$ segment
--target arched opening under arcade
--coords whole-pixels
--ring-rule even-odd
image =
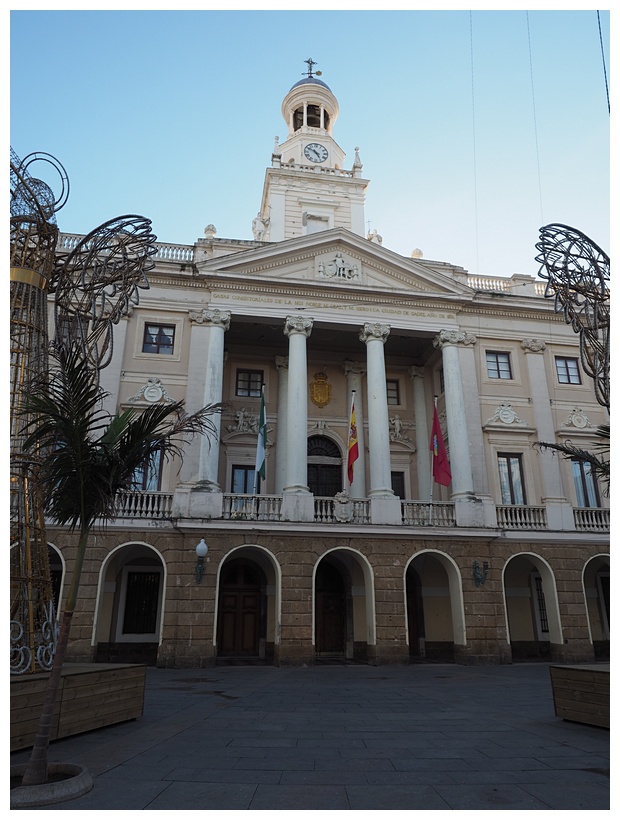
[[[455,647],[466,645],[463,597],[460,572],[454,561],[440,551],[422,551],[410,560],[405,573],[405,585],[408,638],[410,659],[415,662],[455,662]]]
[[[610,555],[599,555],[590,559],[584,567],[583,578],[583,587],[590,635],[596,660],[605,661],[610,659]]]
[[[93,639],[95,645],[94,662],[156,664],[163,620],[166,568],[162,556],[156,549],[145,543],[139,542],[119,546],[108,555],[101,568],[97,598]]]
[[[315,661],[320,663],[331,662],[352,662],[367,663],[373,661],[376,648],[372,573],[369,565],[362,555],[348,548],[335,548],[322,557],[315,567],[314,586],[314,637]]]
[[[217,613],[215,628],[216,660],[217,664],[273,664],[278,662],[280,611],[280,578],[279,567],[270,553],[258,546],[243,546],[235,549],[225,557],[220,566],[218,574]]]
[[[510,558],[504,568],[503,577],[508,639],[510,644],[513,662],[542,660],[547,661],[553,659],[553,644],[559,645],[563,643],[555,579],[551,568],[541,557],[531,553],[521,553]]]

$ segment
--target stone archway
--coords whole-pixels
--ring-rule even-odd
[[[279,568],[272,555],[259,546],[245,546],[233,549],[222,561],[218,570],[217,610],[214,636],[216,663],[277,663],[279,658],[280,590]]]
[[[156,664],[164,614],[166,566],[162,556],[156,549],[143,542],[134,542],[119,546],[108,555],[101,568],[97,598],[93,641],[95,645],[94,658],[95,662]]]
[[[428,661],[454,662],[459,648],[466,645],[463,597],[460,572],[453,560],[442,552],[429,550],[416,554],[409,562],[405,572],[405,587],[409,651],[411,660]]]
[[[336,548],[323,555],[315,567],[314,580],[314,607],[313,636],[315,660],[319,662],[344,661],[367,663],[374,660],[376,649],[372,573],[369,565],[361,554],[348,548]]]
[[[541,557],[531,553],[521,553],[510,558],[504,567],[503,580],[508,638],[511,648],[513,662],[541,660],[553,660],[554,646],[562,646],[562,632],[555,580],[551,568]]]
[[[588,561],[584,568],[583,575],[583,588],[590,636],[596,660],[609,660],[610,656],[610,555],[596,555]]]

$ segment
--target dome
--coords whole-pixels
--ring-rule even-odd
[[[303,85],[315,85],[320,86],[326,89],[331,92],[331,90],[327,84],[320,80],[313,77],[306,77],[296,83],[291,87],[291,91],[296,88]]]

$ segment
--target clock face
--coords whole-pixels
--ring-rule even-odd
[[[316,143],[309,143],[304,149],[304,155],[308,160],[319,163],[324,162],[328,156],[328,151],[323,145]]]

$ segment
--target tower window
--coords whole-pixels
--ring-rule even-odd
[[[319,106],[315,105],[307,105],[307,125],[311,127],[317,128],[321,128],[321,110]]]

